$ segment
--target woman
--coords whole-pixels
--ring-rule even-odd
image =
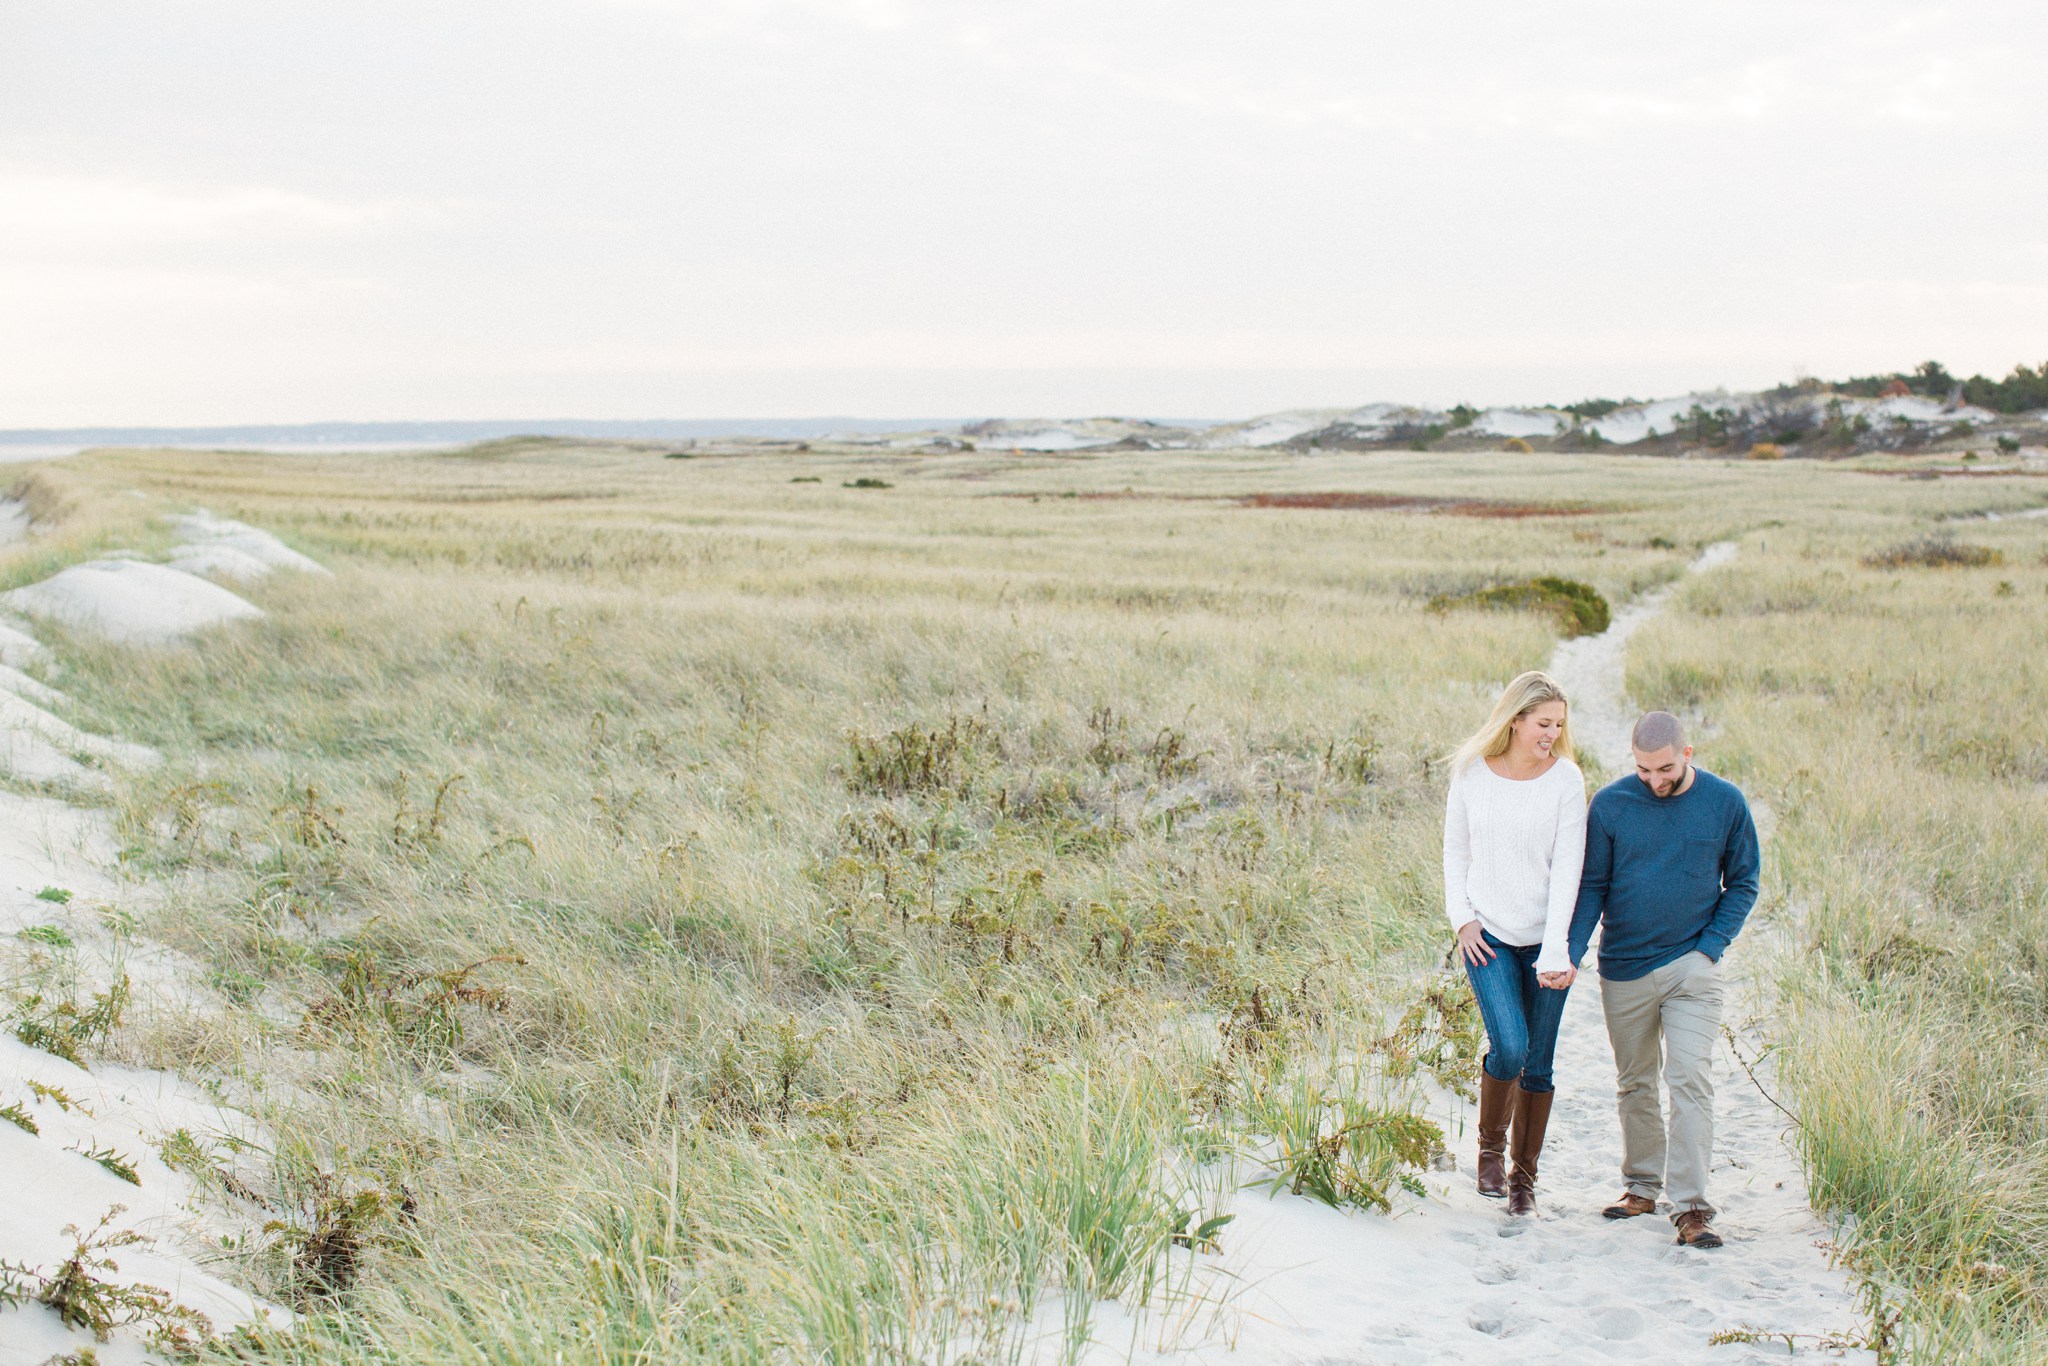
[[[1480,1081],[1478,1188],[1482,1195],[1508,1198],[1510,1214],[1534,1214],[1537,1169],[1553,1098],[1552,1066],[1558,1028],[1573,976],[1566,946],[1583,864],[1587,804],[1583,778],[1572,758],[1566,699],[1557,682],[1534,670],[1512,680],[1482,727],[1453,755],[1443,847],[1447,912],[1485,1025],[1489,1046]],[[1512,1175],[1504,1172],[1504,1150],[1512,1157]]]

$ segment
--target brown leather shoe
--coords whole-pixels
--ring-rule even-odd
[[[1496,1080],[1482,1070],[1479,1085],[1479,1096],[1477,1186],[1480,1195],[1496,1198],[1506,1197],[1508,1191],[1504,1157],[1515,1094],[1519,1088],[1515,1082]]]
[[[1653,1213],[1656,1208],[1656,1201],[1626,1191],[1616,1202],[1601,1210],[1603,1217],[1612,1220],[1630,1218]]]
[[[1680,1245],[1698,1248],[1717,1248],[1723,1245],[1722,1239],[1710,1227],[1710,1214],[1704,1210],[1688,1209],[1674,1216],[1677,1233],[1676,1241]]]
[[[1522,1089],[1517,1085],[1510,1150],[1513,1168],[1509,1181],[1509,1215],[1528,1216],[1536,1213],[1535,1192],[1539,1162],[1554,1098],[1554,1091],[1532,1092]]]

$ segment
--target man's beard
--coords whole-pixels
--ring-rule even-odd
[[[1666,798],[1676,793],[1690,775],[1690,765],[1687,770],[1673,778],[1666,784],[1652,783],[1653,794],[1660,798]]]

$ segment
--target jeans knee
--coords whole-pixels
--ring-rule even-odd
[[[1486,1072],[1497,1080],[1512,1081],[1520,1078],[1527,1060],[1527,1046],[1515,1040],[1491,1042],[1485,1064]]]

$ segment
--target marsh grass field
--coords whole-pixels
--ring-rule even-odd
[[[719,455],[515,440],[448,455],[298,458],[133,451],[88,453],[32,475],[37,536],[0,554],[0,588],[110,548],[159,549],[161,516],[202,507],[270,529],[336,571],[250,589],[268,617],[169,652],[51,638],[79,723],[163,751],[113,796],[124,874],[150,891],[140,932],[189,952],[208,974],[193,998],[132,1011],[110,1049],[215,1084],[276,1136],[273,1153],[186,1155],[274,1227],[221,1253],[230,1274],[301,1316],[212,1349],[281,1362],[995,1361],[1079,1354],[1105,1297],[1202,1333],[1194,1264],[1231,1255],[1218,1157],[1238,1152],[1292,1192],[1372,1212],[1405,1203],[1442,1139],[1419,1115],[1421,1088],[1469,1084],[1476,1029],[1462,983],[1440,975],[1442,761],[1510,675],[1544,664],[1570,614],[1446,604],[1543,575],[1591,585],[1612,605],[1676,580],[1705,543],[1736,540],[1741,553],[1633,638],[1630,692],[1698,722],[1703,758],[1775,813],[1763,898],[1741,951],[1777,985],[1769,1036],[1817,1207],[1838,1219],[1888,1361],[2038,1360],[2048,1315],[2048,520],[1961,520],[2048,502],[2039,476],[1905,480],[1856,464],[1470,454]],[[1942,533],[1994,553],[1978,564],[1882,565],[1886,549]]]

